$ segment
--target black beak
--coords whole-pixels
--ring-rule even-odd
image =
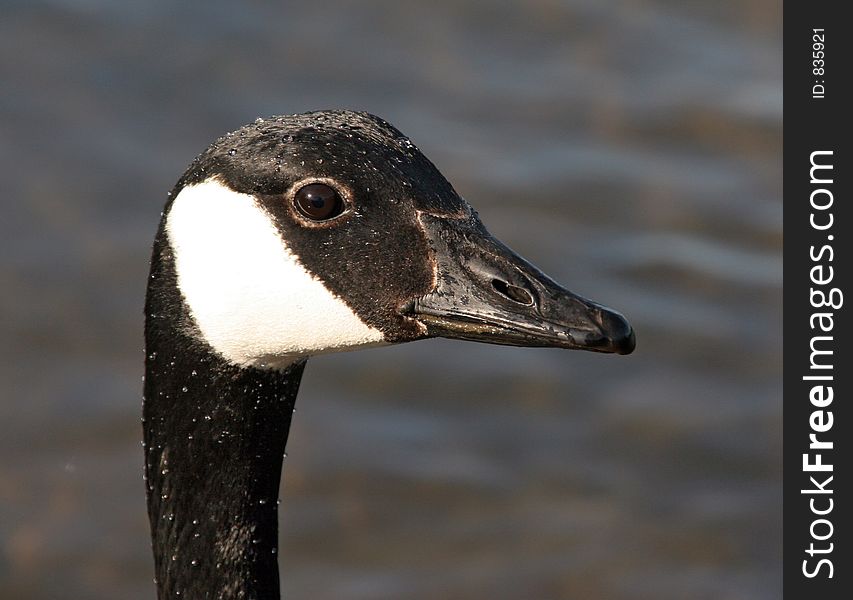
[[[405,309],[407,315],[416,319],[426,326],[428,335],[515,346],[571,348],[628,355],[635,349],[635,337],[632,327],[620,313],[588,300],[565,289],[490,235],[478,220],[446,219],[422,213],[421,221],[430,240],[437,265],[436,287],[429,293],[411,302]]]

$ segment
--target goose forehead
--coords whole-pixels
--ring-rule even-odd
[[[198,157],[185,176],[183,183],[200,183],[215,174],[232,189],[253,193],[280,194],[294,182],[313,177],[324,177],[346,183],[378,200],[406,204],[412,209],[440,216],[465,217],[473,211],[433,164],[408,138],[385,121],[371,115],[344,111],[306,114],[258,120],[220,138]]]

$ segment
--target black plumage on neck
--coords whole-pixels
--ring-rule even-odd
[[[162,223],[155,244],[146,303],[146,361],[143,415],[147,499],[159,597],[277,599],[280,593],[277,557],[277,508],[282,462],[295,400],[305,363],[304,359],[280,370],[237,367],[220,358],[201,338],[190,317],[178,289],[172,253]]]

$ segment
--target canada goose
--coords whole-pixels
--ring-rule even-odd
[[[308,356],[439,336],[500,344],[572,348],[626,354],[634,350],[634,332],[622,315],[567,291],[490,235],[470,206],[408,138],[382,119],[365,113],[326,111],[256,121],[217,140],[192,163],[169,195],[154,244],[146,301],[146,357],[144,415],[145,475],[159,598],[279,598],[277,506],[282,460],[299,384]]]

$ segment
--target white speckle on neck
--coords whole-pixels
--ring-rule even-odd
[[[193,318],[205,339],[216,351],[234,364],[280,368],[311,355],[381,345],[386,341],[380,331],[364,323],[345,302],[328,290],[322,281],[307,271],[288,247],[270,217],[251,195],[237,193],[214,178],[201,183],[183,188],[174,201],[167,217],[166,230],[174,253],[178,285]]]

